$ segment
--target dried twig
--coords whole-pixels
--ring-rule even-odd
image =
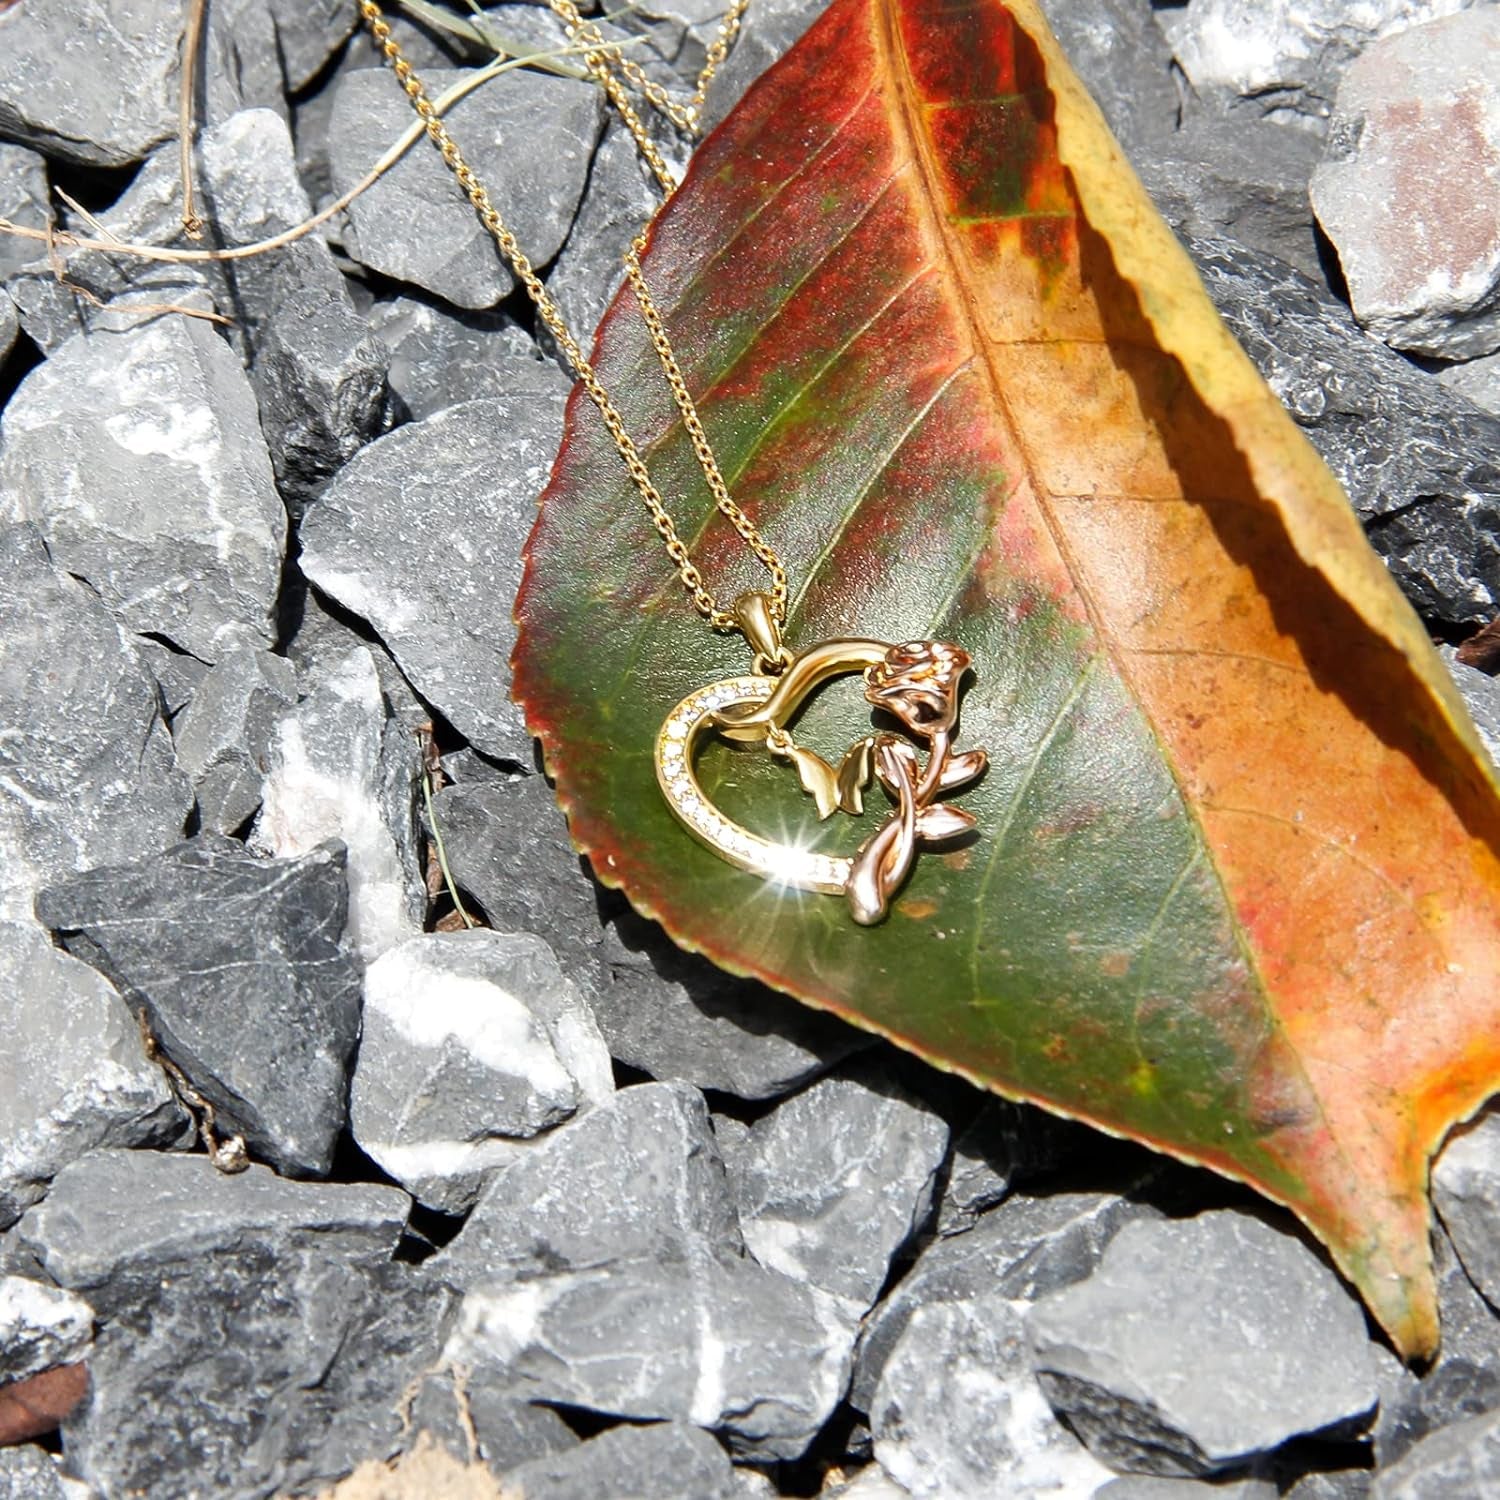
[[[359,182],[320,212],[292,228],[270,238],[247,245],[216,249],[189,249],[139,244],[107,237],[94,238],[51,227],[36,230],[0,216],[0,234],[78,250],[92,250],[166,263],[191,264],[226,262],[248,259],[282,248],[310,234],[343,211],[386,173],[425,134],[426,126],[419,120],[411,124]],[[435,112],[440,116],[478,87],[504,73],[531,64],[533,57],[509,59],[475,71],[433,101]],[[562,49],[551,55],[580,55],[589,49],[581,46]]]
[[[191,1083],[183,1072],[163,1053],[143,1007],[137,1015],[143,1050],[148,1060],[157,1064],[165,1074],[173,1092],[193,1120],[210,1160],[219,1171],[227,1175],[243,1172],[250,1164],[244,1138],[236,1133],[220,1139],[216,1132],[217,1120],[215,1108]]]
[[[193,176],[194,119],[193,100],[206,6],[206,0],[189,0],[182,46],[178,131],[182,193],[181,221],[184,234],[194,241],[201,237],[204,221],[196,210]]]
[[[421,782],[428,823],[431,830],[433,846],[446,890],[464,926],[471,929],[480,926],[469,914],[463,904],[449,866],[439,823],[435,811],[433,798],[434,782],[443,779],[441,756],[433,737],[433,726],[428,722],[417,731],[421,747]]]
[[[146,318],[174,313],[232,327],[235,319],[218,312],[181,304],[162,302],[139,302],[124,306],[114,303],[68,277],[66,262],[56,247],[55,233],[48,243],[48,263],[59,285],[99,309],[108,309],[119,315]],[[125,244],[60,186],[54,189],[58,197],[99,235],[116,248],[123,248]]]

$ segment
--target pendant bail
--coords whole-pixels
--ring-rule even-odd
[[[771,598],[762,592],[746,592],[734,601],[733,613],[754,655],[754,670],[757,675],[773,675],[783,670],[792,660],[791,652],[783,645]]]

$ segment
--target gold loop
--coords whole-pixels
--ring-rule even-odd
[[[752,673],[758,677],[777,677],[786,671],[795,661],[795,655],[786,647],[782,645],[776,655],[771,656],[758,652],[753,656]]]

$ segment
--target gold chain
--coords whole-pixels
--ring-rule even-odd
[[[740,630],[739,618],[722,608],[706,586],[614,404],[534,268],[459,149],[393,35],[376,0],[359,0],[360,14],[439,153],[528,294],[600,415],[696,609],[717,629]],[[626,256],[627,272],[664,371],[716,505],[772,577],[771,608],[778,623],[785,620],[788,586],[784,564],[729,494],[670,345],[661,317],[646,287],[639,265],[640,237]],[[574,39],[590,47],[584,62],[608,93],[667,193],[676,184],[609,63],[608,45],[594,24],[584,21],[571,0],[549,0]],[[709,82],[726,53],[748,0],[734,0],[689,103],[672,107],[695,127]],[[637,64],[620,62],[631,78],[640,73]]]
[[[737,34],[750,0],[733,0],[707,53],[692,96],[685,105],[673,99],[664,88],[649,79],[636,61],[610,47],[596,25],[583,19],[572,0],[547,0],[551,9],[566,25],[571,42],[589,47],[584,63],[603,87],[631,132],[643,156],[668,194],[675,190],[676,180],[652,141],[611,67],[611,55],[617,68],[661,114],[686,134],[697,134],[709,86]]]

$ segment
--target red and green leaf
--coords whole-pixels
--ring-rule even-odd
[[[790,567],[792,645],[843,635],[954,640],[975,658],[960,743],[989,750],[988,772],[960,795],[980,826],[964,845],[923,854],[889,921],[863,930],[835,899],[778,892],[721,862],[682,833],[656,791],[651,752],[660,720],[692,687],[745,669],[744,643],[708,632],[683,596],[597,414],[575,393],[564,447],[528,550],[514,678],[579,843],[598,873],[687,947],[882,1034],[964,1077],[1250,1182],[1310,1225],[1405,1352],[1436,1345],[1426,1180],[1430,1153],[1500,1080],[1500,804],[1471,727],[1420,627],[1367,546],[1339,487],[1217,319],[1189,262],[1151,206],[1031,0],[840,0],[704,145],[655,227],[644,267],[731,489]],[[597,361],[711,585],[722,598],[761,584],[736,534],[716,515],[628,291],[602,324]],[[717,745],[704,754],[700,779],[738,822],[847,854],[872,822],[820,824],[786,763]],[[871,726],[859,693],[828,691],[798,731],[832,761]]]

